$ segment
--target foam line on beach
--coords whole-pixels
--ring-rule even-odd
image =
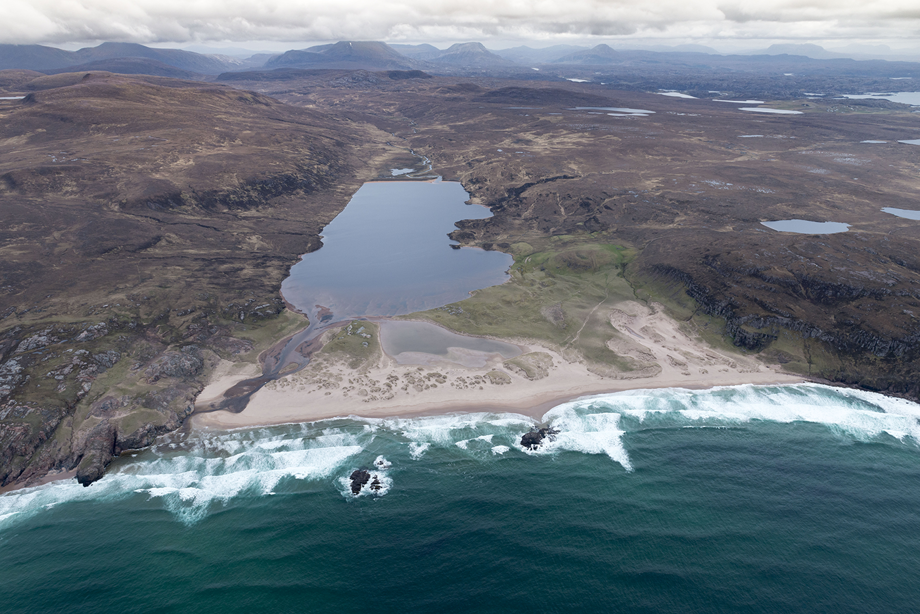
[[[220,432],[193,433],[183,440],[166,441],[132,457],[119,459],[104,478],[85,489],[74,481],[53,482],[0,495],[0,529],[64,503],[110,501],[139,495],[160,503],[180,521],[189,525],[201,521],[216,507],[238,497],[270,496],[281,486],[297,489],[297,482],[325,482],[350,497],[347,476],[359,466],[374,466],[383,486],[377,497],[395,488],[394,473],[411,470],[416,462],[504,462],[508,459],[524,460],[570,453],[605,455],[629,473],[635,468],[628,452],[628,434],[645,429],[723,428],[730,425],[756,429],[758,423],[792,424],[809,423],[824,425],[830,433],[856,441],[876,441],[880,438],[917,448],[920,441],[920,404],[869,392],[811,384],[765,386],[747,385],[712,388],[707,390],[673,389],[638,390],[587,397],[553,407],[541,420],[559,430],[535,450],[523,450],[520,437],[539,422],[522,415],[485,412],[410,418],[341,418],[310,423]]]

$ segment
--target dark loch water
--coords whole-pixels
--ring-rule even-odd
[[[455,222],[465,219],[480,219],[492,216],[486,207],[464,204],[470,197],[458,182],[393,182],[364,183],[341,213],[323,230],[323,247],[303,257],[282,285],[282,293],[287,300],[308,315],[316,314],[318,304],[331,310],[336,321],[368,316],[394,316],[430,309],[467,298],[471,291],[502,283],[508,279],[507,271],[514,259],[508,254],[469,248],[452,249],[448,234],[456,229]]]
[[[811,385],[684,390],[635,391],[561,405],[546,416],[562,433],[543,450],[530,454],[515,445],[533,422],[523,416],[487,414],[395,420],[339,419],[304,425],[193,435],[117,461],[110,474],[89,488],[61,483],[0,496],[0,603],[4,612],[674,612],[908,612],[920,609],[920,424],[920,406],[872,394]],[[345,478],[359,466],[369,466],[385,486],[381,496],[351,496]],[[372,469],[379,456],[391,465],[384,471]]]

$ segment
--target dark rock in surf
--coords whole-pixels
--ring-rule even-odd
[[[370,485],[370,489],[376,492],[382,489],[382,485],[378,478],[378,476],[374,475],[373,480]]]
[[[363,469],[357,469],[350,475],[351,485],[351,491],[353,495],[359,494],[363,486],[367,484],[371,477],[370,473]]]
[[[555,436],[559,431],[551,427],[533,427],[530,432],[523,434],[520,444],[524,449],[535,450],[539,448],[547,438],[551,441],[555,441]]]
[[[528,432],[522,436],[521,442],[521,446],[527,449],[533,450],[538,448],[542,444],[543,436],[538,432]]]

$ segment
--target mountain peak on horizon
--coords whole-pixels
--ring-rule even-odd
[[[410,69],[418,67],[414,61],[382,41],[339,41],[335,43],[315,46],[302,50],[291,50],[272,58],[266,63],[266,67],[288,67],[319,66],[331,68]]]
[[[555,63],[584,64],[584,65],[605,64],[620,58],[620,54],[608,45],[601,43],[590,49],[581,51],[577,51],[564,56],[555,61]]]

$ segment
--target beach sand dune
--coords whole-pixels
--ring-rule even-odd
[[[660,306],[630,301],[619,304],[611,312],[610,321],[617,334],[607,343],[612,352],[629,359],[635,368],[619,372],[600,371],[561,348],[523,340],[512,340],[524,350],[521,357],[507,361],[497,354],[486,355],[483,366],[471,367],[440,356],[418,354],[416,364],[401,364],[382,352],[360,369],[351,369],[342,358],[319,353],[305,370],[272,382],[253,396],[245,410],[238,414],[220,411],[194,415],[193,426],[220,429],[309,421],[342,416],[381,417],[479,411],[516,412],[539,418],[554,405],[583,396],[634,389],[675,387],[704,388],[727,385],[787,383],[800,382],[804,379],[737,353],[712,348],[701,339],[684,331],[679,323],[667,316]],[[212,398],[247,374],[231,374],[223,370],[201,396]]]

